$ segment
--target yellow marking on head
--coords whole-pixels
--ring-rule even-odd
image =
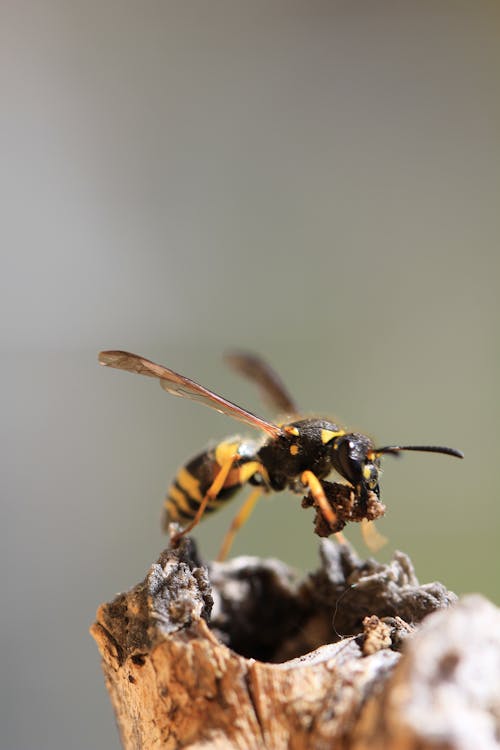
[[[234,458],[237,453],[240,446],[240,441],[236,442],[226,442],[222,441],[216,446],[215,451],[215,459],[218,465],[221,467],[229,461]]]
[[[284,427],[284,431],[289,435],[293,436],[298,437],[300,433],[298,428],[293,426],[288,425]]]
[[[343,430],[334,431],[326,429],[321,429],[321,440],[324,445],[330,442],[334,439],[345,434],[345,431]]]
[[[200,491],[200,485],[199,480],[190,473],[187,469],[183,467],[179,471],[176,477],[176,480],[180,487],[193,499],[201,502],[203,498]]]
[[[292,444],[289,450],[291,455],[295,456],[296,455],[299,453],[299,446],[296,444]]]
[[[365,464],[362,470],[363,476],[365,480],[369,480],[371,478],[372,474],[370,466]]]

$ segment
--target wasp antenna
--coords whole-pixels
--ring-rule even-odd
[[[376,454],[398,454],[402,451],[412,451],[436,453],[448,455],[463,459],[465,455],[459,450],[443,446],[386,446],[384,447],[375,449]]]

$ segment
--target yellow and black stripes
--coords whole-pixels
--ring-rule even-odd
[[[184,523],[192,519],[196,513],[203,499],[204,495],[200,489],[200,482],[193,473],[184,466],[178,472],[167,494],[165,505],[169,521],[176,521]],[[210,505],[206,507],[206,512],[210,512],[215,509]]]
[[[254,451],[248,449],[253,447],[238,441],[231,440],[222,442],[196,456],[179,470],[167,493],[164,506],[165,511],[163,525],[166,530],[169,522],[177,522],[184,526],[194,519],[207,495],[210,494],[221,472],[227,472],[221,488],[216,490],[206,503],[204,513],[210,513],[220,508],[227,501],[231,499],[236,492],[256,474],[262,474],[263,467],[253,456]],[[244,455],[239,454],[244,445]]]

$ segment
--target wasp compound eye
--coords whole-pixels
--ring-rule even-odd
[[[370,439],[364,435],[356,433],[351,433],[338,438],[333,446],[334,460],[334,466],[341,475],[350,482],[355,485],[367,483],[367,479],[373,479],[375,487],[378,481],[378,470],[375,463],[372,461],[367,462],[367,455],[374,449]]]

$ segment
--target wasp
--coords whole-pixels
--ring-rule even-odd
[[[138,355],[123,351],[104,351],[99,354],[99,364],[158,379],[162,388],[169,393],[196,401],[264,433],[260,441],[236,437],[221,441],[199,453],[179,470],[167,493],[164,508],[164,529],[173,521],[181,527],[170,539],[174,545],[197,525],[205,514],[216,511],[247,484],[253,488],[226,534],[218,559],[226,559],[236,533],[248,518],[261,495],[286,490],[306,496],[304,506],[314,505],[325,535],[340,533],[347,520],[368,521],[384,513],[385,507],[379,503],[380,489],[381,457],[386,454],[397,455],[404,451],[419,451],[443,454],[463,458],[462,452],[443,446],[413,445],[390,445],[378,448],[369,437],[361,433],[348,431],[330,420],[321,418],[298,418],[299,410],[277,373],[258,356],[245,353],[234,353],[227,356],[228,364],[256,383],[277,412],[288,416],[284,422],[274,423],[257,416],[188,378]],[[335,484],[325,480],[333,472],[337,472],[348,484]]]

